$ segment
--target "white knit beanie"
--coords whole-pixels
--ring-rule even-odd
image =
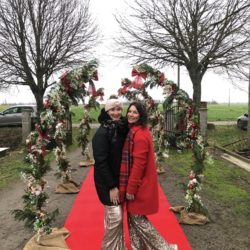
[[[119,106],[117,107],[122,107],[122,106],[121,102],[117,99],[108,99],[105,105],[105,111],[108,111],[113,108]]]

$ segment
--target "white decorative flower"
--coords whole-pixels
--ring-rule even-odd
[[[163,95],[166,95],[167,97],[171,95],[172,94],[172,90],[173,90],[171,85],[166,85],[163,90]]]
[[[196,178],[195,178],[191,180],[191,184],[195,184],[198,183]]]
[[[42,193],[41,192],[40,190],[36,190],[35,193],[36,196],[38,196]]]
[[[162,154],[164,158],[168,158],[169,157],[168,153],[165,152]]]
[[[56,127],[57,130],[61,129],[61,128],[63,125],[62,121],[61,123],[60,121],[56,126]]]

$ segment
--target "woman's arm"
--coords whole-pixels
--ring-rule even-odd
[[[115,184],[114,177],[108,164],[110,164],[108,162],[110,155],[110,142],[107,135],[103,132],[102,132],[95,135],[92,141],[93,153],[94,158],[95,162],[95,168],[99,173],[102,177],[105,184],[110,189],[115,187]]]

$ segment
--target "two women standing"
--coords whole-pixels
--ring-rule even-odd
[[[171,245],[166,242],[149,221],[146,216],[157,212],[159,207],[158,190],[158,184],[155,159],[154,156],[154,149],[151,134],[147,126],[147,112],[145,106],[139,102],[134,102],[129,105],[127,113],[127,118],[129,129],[125,142],[123,137],[124,145],[120,155],[115,155],[121,162],[118,176],[119,198],[116,197],[112,205],[113,206],[119,207],[122,214],[122,207],[115,202],[119,201],[120,204],[126,201],[128,216],[128,222],[131,246],[133,250],[149,250],[153,249],[158,250],[178,250],[177,245]],[[105,239],[112,237],[112,242],[117,242],[123,239],[122,230],[115,230],[116,234],[106,230],[107,226],[106,206],[105,208],[105,232],[102,249],[115,249],[113,250],[125,249],[124,245],[107,245],[107,241]],[[96,147],[96,134],[93,140],[93,149],[95,161],[97,156]],[[99,172],[101,177],[100,166],[101,161],[97,161],[95,164],[95,172]],[[110,222],[117,221],[118,215],[114,213]],[[98,184],[96,183],[97,192],[99,196],[100,190],[98,192]],[[109,237],[105,236],[109,233]],[[110,202],[112,203],[110,195]]]

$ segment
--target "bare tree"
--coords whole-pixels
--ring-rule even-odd
[[[248,123],[247,132],[248,130],[247,135],[247,145],[249,150],[250,148],[250,65],[249,67],[248,82]]]
[[[97,27],[91,17],[89,11],[89,0],[0,0],[0,83],[5,86],[13,85],[25,85],[29,86],[35,97],[39,111],[43,105],[43,97],[46,90],[52,83],[51,77],[55,73],[63,69],[67,69],[85,62],[89,59],[90,53],[96,44],[98,37]]]
[[[200,106],[201,96],[201,83],[204,75],[208,69],[212,69],[220,67],[227,67],[244,61],[246,57],[245,51],[249,41],[243,34],[246,22],[249,21],[250,9],[250,4],[249,0],[229,0],[225,1],[221,0],[135,0],[130,12],[126,11],[126,15],[118,14],[116,18],[121,28],[121,34],[117,40],[118,44],[123,50],[123,57],[132,57],[135,63],[152,63],[159,66],[173,65],[178,64],[185,67],[188,72],[193,85],[193,99],[197,106]]]

